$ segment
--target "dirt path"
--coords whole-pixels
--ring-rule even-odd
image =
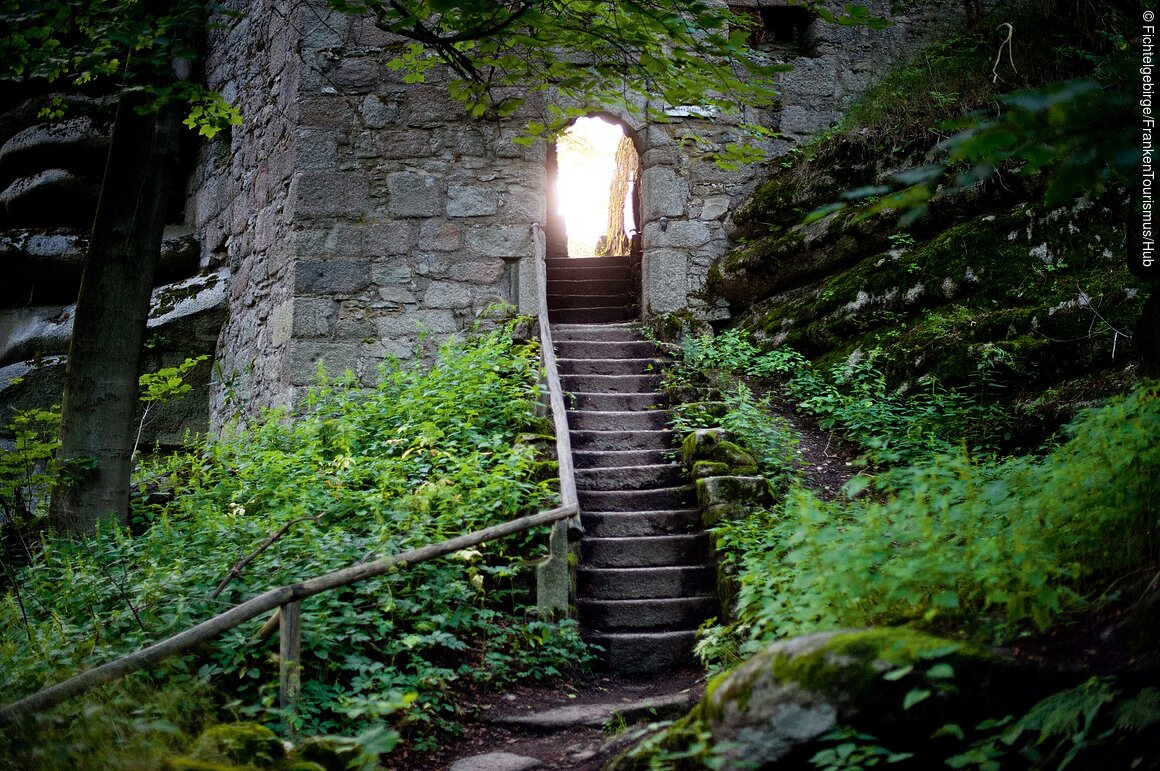
[[[547,685],[521,684],[503,693],[481,694],[467,701],[464,734],[435,752],[407,753],[390,759],[385,767],[402,771],[497,771],[527,768],[596,771],[628,745],[628,728],[682,715],[703,694],[704,674],[698,670],[686,670],[642,677],[631,677],[598,673],[570,682]]]

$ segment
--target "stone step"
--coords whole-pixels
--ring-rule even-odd
[[[580,516],[586,535],[593,538],[612,537],[628,537],[695,533],[701,525],[700,509],[677,509],[673,510],[614,512],[584,511]]]
[[[579,450],[645,449],[673,449],[674,433],[666,429],[656,429],[654,430],[617,431],[599,430],[573,430],[569,432],[572,446]]]
[[[610,411],[646,410],[665,406],[666,402],[664,395],[656,392],[634,393],[598,393],[581,391],[569,393],[566,397],[567,403],[577,410]]]
[[[601,294],[639,296],[639,284],[629,275],[592,276],[574,275],[559,270],[556,278],[548,280],[547,291],[550,304],[552,297],[560,297],[574,295],[597,295]]]
[[[570,282],[585,284],[571,289],[558,289],[550,287],[547,299],[549,310],[580,309],[607,306],[629,307],[637,305],[637,295],[631,291],[623,291],[601,282]]]
[[[603,599],[642,599],[691,596],[713,594],[716,582],[716,569],[709,565],[626,568],[588,568],[582,567],[577,570],[577,593],[580,598]]]
[[[639,310],[635,305],[630,307],[618,306],[549,310],[549,322],[554,323],[598,323],[633,320],[639,318]]]
[[[673,463],[634,466],[624,466],[617,468],[591,468],[575,469],[576,482],[578,490],[595,491],[622,490],[639,490],[647,488],[663,488],[679,485],[684,479],[684,471],[682,467]]]
[[[551,324],[553,341],[573,341],[571,340],[610,342],[635,342],[641,339],[639,322],[590,324],[555,323]]]
[[[558,357],[574,359],[656,359],[657,347],[650,341],[622,341],[556,340],[555,347]]]
[[[674,450],[663,450],[579,450],[573,452],[574,467],[578,469],[617,468],[627,466],[650,465],[656,465],[668,462],[674,458]]]
[[[635,394],[654,390],[660,384],[660,375],[654,373],[633,375],[561,375],[561,383],[564,391],[573,393],[578,392]]]
[[[633,512],[690,508],[695,504],[695,495],[693,485],[647,489],[595,490],[578,490],[579,503],[582,511],[613,512]]]
[[[623,374],[627,375],[651,373],[660,369],[656,360],[649,358],[618,358],[612,359],[558,358],[559,374],[564,375],[604,374],[609,375]]]
[[[695,637],[695,630],[656,632],[608,633],[581,629],[582,638],[591,644],[600,646],[605,652],[601,655],[607,668],[614,672],[622,674],[640,674],[657,673],[694,664],[693,648]]]
[[[606,256],[604,257],[582,257],[550,258],[545,260],[545,265],[548,272],[549,281],[562,273],[574,275],[585,272],[614,271],[624,271],[630,275],[639,260],[629,256]]]
[[[614,568],[695,565],[705,564],[708,560],[708,538],[704,533],[698,534],[613,538],[585,538],[581,540],[581,565],[594,568],[610,567]]]
[[[568,422],[571,429],[578,430],[610,431],[617,430],[661,430],[667,428],[669,420],[668,411],[660,410],[630,411],[572,410],[567,412]]]
[[[677,629],[695,629],[704,621],[718,613],[718,603],[714,596],[700,595],[701,596],[626,600],[578,599],[577,604],[579,622],[582,628],[597,629],[603,632],[619,630],[662,631]]]

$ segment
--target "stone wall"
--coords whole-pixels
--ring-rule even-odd
[[[191,190],[191,217],[202,234],[203,263],[228,265],[230,314],[218,346],[223,382],[214,403],[215,418],[223,419],[234,406],[289,405],[312,380],[320,360],[333,372],[351,369],[368,383],[384,358],[412,356],[424,333],[436,338],[463,330],[493,303],[505,302],[529,313],[535,306],[530,227],[547,219],[547,149],[543,142],[526,147],[513,142],[525,121],[544,112],[543,100],[530,99],[522,112],[504,121],[470,118],[450,96],[445,76],[436,71],[422,84],[407,84],[385,65],[404,42],[376,29],[370,20],[329,13],[322,4],[298,3],[288,12],[271,0],[250,4],[235,0],[247,13],[213,34],[208,68],[210,84],[240,105],[247,121],[229,139],[209,144]],[[646,125],[633,113],[608,116],[623,124],[641,160],[642,304],[646,316],[689,308],[705,318],[722,318],[726,311],[699,298],[712,263],[729,249],[729,214],[765,174],[761,165],[726,172],[710,154],[740,137],[735,121],[702,117],[696,109],[674,108],[668,122]],[[781,129],[787,137],[769,143],[774,158],[804,136],[827,126],[897,48],[898,29],[879,50],[880,33],[812,22],[793,72],[782,76],[783,104],[777,113],[744,115],[745,120]]]

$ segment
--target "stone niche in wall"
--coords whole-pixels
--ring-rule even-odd
[[[6,424],[17,410],[59,405],[76,301],[109,144],[109,135],[115,103],[107,97],[62,95],[66,115],[58,120],[46,120],[39,115],[50,96],[8,88],[1,101],[12,106],[0,113],[0,262],[6,279],[0,287],[0,424]],[[212,270],[202,272],[197,239],[190,228],[177,224],[167,228],[159,265],[143,367],[148,371],[180,363],[187,356],[212,354],[225,313],[224,278]],[[196,388],[191,395],[153,411],[142,435],[145,444],[180,442],[186,430],[203,431],[207,428],[209,367],[206,363],[187,378]],[[185,200],[178,190],[172,207],[174,222],[180,222]],[[0,428],[0,442],[7,433]]]

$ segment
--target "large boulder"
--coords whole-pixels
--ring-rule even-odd
[[[851,726],[888,746],[921,743],[948,722],[974,725],[982,717],[1003,717],[1016,705],[1026,706],[1055,685],[1052,678],[999,655],[901,627],[819,633],[776,643],[711,683],[699,704],[664,735],[625,753],[608,767],[620,771],[649,768],[650,759],[660,755],[685,758],[677,768],[713,767],[763,769],[810,768],[809,759],[826,745],[833,731]]]

